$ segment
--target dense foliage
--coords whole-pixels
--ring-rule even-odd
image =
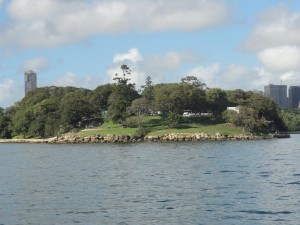
[[[282,119],[284,123],[289,131],[300,131],[300,110],[298,109],[294,109],[296,110],[282,111],[280,112],[280,116]]]
[[[135,84],[130,82],[131,71],[128,66],[122,65],[122,75],[116,74],[114,83],[101,85],[93,90],[71,87],[49,87],[39,88],[27,94],[21,101],[6,109],[0,108],[0,138],[11,138],[15,136],[30,137],[41,137],[54,136],[64,132],[100,124],[106,119],[129,127],[140,127],[140,135],[144,134],[143,126],[144,120],[142,115],[161,115],[165,124],[169,127],[179,127],[182,121],[182,113],[188,111],[198,116],[204,113],[218,120],[222,119],[237,126],[241,126],[250,131],[260,131],[267,132],[286,129],[283,120],[290,130],[297,130],[300,126],[300,119],[299,112],[288,112],[279,114],[275,103],[261,95],[239,90],[224,91],[218,88],[207,88],[205,84],[200,82],[198,78],[191,76],[184,77],[180,82],[176,83],[153,84],[152,79],[148,76],[140,94],[136,89]],[[239,112],[225,110],[229,106],[239,106]]]

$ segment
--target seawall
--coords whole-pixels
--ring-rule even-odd
[[[1,139],[0,143],[37,143],[60,144],[65,144],[70,143],[74,144],[85,143],[124,143],[147,142],[174,142],[197,141],[230,141],[253,140],[272,139],[274,135],[246,135],[242,134],[230,135],[222,135],[218,133],[211,135],[206,134],[202,133],[196,133],[192,134],[188,133],[173,133],[161,135],[140,137],[136,136],[122,135],[99,135],[83,137],[79,136],[75,134],[70,133],[62,136],[46,139]]]

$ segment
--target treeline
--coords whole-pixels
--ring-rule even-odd
[[[0,138],[10,138],[21,135],[24,137],[38,137],[52,136],[75,129],[80,129],[92,123],[100,123],[107,120],[122,124],[125,126],[137,115],[154,114],[160,113],[169,127],[180,125],[183,112],[186,110],[197,113],[210,113],[214,117],[232,123],[238,126],[242,126],[252,132],[267,132],[286,129],[285,125],[282,121],[275,103],[267,98],[259,94],[251,92],[246,92],[240,89],[227,91],[217,88],[207,88],[205,84],[199,81],[196,77],[190,76],[185,77],[178,83],[154,84],[149,76],[142,87],[142,91],[137,91],[134,83],[131,82],[129,77],[131,72],[128,66],[122,65],[122,74],[116,74],[113,83],[98,86],[95,90],[71,87],[49,87],[39,88],[29,93],[19,102],[8,108],[0,110]],[[239,106],[239,112],[225,110],[230,106]]]

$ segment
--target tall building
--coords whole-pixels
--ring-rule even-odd
[[[300,86],[290,86],[289,89],[289,107],[292,108],[297,108],[299,107],[300,99]]]
[[[31,91],[37,88],[37,75],[34,71],[30,70],[29,70],[24,73],[25,83],[25,95],[30,91]]]
[[[278,106],[278,107],[282,108],[286,108],[288,107],[287,92],[287,85],[276,85],[270,84],[266,86],[264,86],[264,95],[274,101]]]

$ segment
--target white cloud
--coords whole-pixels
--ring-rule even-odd
[[[114,56],[113,61],[114,65],[107,70],[108,77],[110,77],[110,81],[114,78],[116,73],[121,74],[122,71],[120,69],[121,64],[126,64],[130,67],[132,72],[130,75],[131,82],[135,83],[138,88],[143,85],[147,76],[150,76],[155,83],[168,82],[179,82],[183,74],[180,74],[180,71],[185,64],[186,63],[194,63],[200,61],[200,57],[196,54],[192,52],[178,52],[172,51],[167,53],[163,55],[151,55],[143,57],[138,49],[132,48],[126,53],[118,53]]]
[[[0,107],[6,108],[5,107],[11,106],[12,102],[15,102],[19,100],[23,94],[23,90],[19,84],[15,81],[11,79],[5,79],[0,81]]]
[[[75,74],[71,72],[68,72],[64,74],[57,79],[54,84],[56,86],[76,86],[77,82],[76,80],[77,78]]]
[[[290,12],[287,7],[281,5],[273,8],[263,13],[263,15],[259,18],[258,23],[251,35],[248,39],[244,44],[244,48],[248,50],[255,51],[261,51],[267,48],[290,45],[293,46],[300,46],[300,12]]]
[[[152,5],[152,10],[149,14],[149,29],[154,31],[159,30],[168,30],[172,29],[177,30],[182,30],[189,31],[201,29],[219,24],[226,18],[229,16],[229,11],[224,6],[224,1],[191,0],[187,1],[177,0],[170,1],[160,1],[159,3]]]
[[[35,71],[36,72],[41,72],[48,68],[49,64],[49,60],[46,58],[42,57],[39,57],[30,59],[24,61],[22,65],[22,71],[31,70]]]
[[[157,31],[176,30],[192,31],[214,26],[224,23],[229,16],[229,11],[226,5],[227,0],[188,0],[184,1],[178,0],[129,0],[125,1],[115,0],[91,0],[87,1],[77,0],[68,1],[56,0],[11,0],[8,5],[7,10],[10,17],[10,21],[6,23],[6,27],[0,31],[0,46],[23,47],[21,48],[43,46],[50,47],[62,44],[75,42],[96,34],[128,32],[134,30],[149,32]]]
[[[67,87],[65,86],[80,87],[90,89],[94,89],[99,83],[99,78],[97,77],[87,75],[85,76],[79,76],[76,74],[72,72],[66,72],[66,73],[60,76],[59,76],[52,82],[54,86],[60,86]]]
[[[258,60],[262,63],[262,68],[256,69],[261,80],[267,82],[264,84],[272,83],[277,84],[284,80],[288,84],[293,84],[293,82],[299,82],[300,78],[296,78],[300,73],[300,12],[291,12],[285,5],[280,5],[272,8],[263,13],[259,18],[257,24],[249,38],[245,42],[243,45],[244,49],[255,52]]]
[[[295,46],[283,46],[279,47],[269,48],[258,53],[258,58],[263,64],[267,68],[272,71],[276,71],[281,72],[296,70],[300,69],[300,48]]]
[[[132,70],[132,74],[129,77],[133,83],[136,83],[138,89],[144,83],[147,76],[149,75],[155,83],[172,82],[180,82],[181,77],[189,75],[194,76],[211,88],[216,87],[224,89],[238,89],[251,90],[255,89],[262,90],[264,85],[271,83],[278,83],[282,80],[287,84],[294,84],[298,82],[300,83],[300,78],[299,73],[293,72],[285,73],[273,72],[263,67],[251,68],[235,64],[233,64],[223,67],[217,62],[207,66],[198,66],[191,69],[186,69],[185,64],[200,64],[200,57],[196,54],[185,52],[176,52],[172,51],[162,55],[141,56],[142,59],[138,61],[133,61],[127,60],[126,62]],[[121,74],[122,72],[120,69],[121,64],[117,63],[114,63],[114,65],[106,71],[111,82],[116,73]],[[128,55],[131,51],[130,49],[127,53],[121,55]]]
[[[220,72],[220,65],[217,63],[215,63],[211,65],[206,67],[207,66],[201,66],[194,68],[186,73],[188,74],[186,75],[194,76],[198,78],[209,87],[218,87],[215,85],[219,85],[221,83],[220,78],[218,75]]]
[[[287,72],[281,75],[280,79],[285,83],[292,85],[300,85],[300,72],[298,71],[299,72],[293,71],[289,71],[291,72]]]
[[[208,66],[200,66],[193,69],[187,72],[187,75],[191,75],[199,78],[202,82],[206,83],[208,87],[212,88],[215,87],[225,89],[235,89],[252,90],[256,89],[258,90],[262,90],[264,86],[271,83],[276,84],[282,82],[287,85],[300,85],[300,72],[288,72],[283,74],[281,73],[271,72],[262,67],[253,68],[249,68],[244,66],[233,64],[223,68],[217,63],[215,63]]]
[[[116,63],[122,63],[128,61],[133,62],[137,62],[141,60],[142,60],[141,54],[140,53],[138,49],[137,48],[134,48],[130,49],[127,53],[123,54],[116,54],[113,59],[113,62]]]

